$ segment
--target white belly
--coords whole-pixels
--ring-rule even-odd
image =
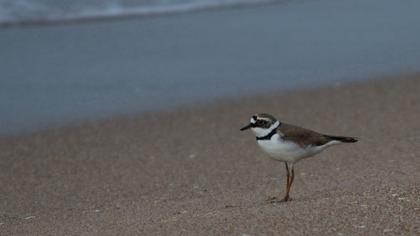
[[[320,146],[308,146],[304,148],[301,147],[295,143],[290,141],[286,141],[280,138],[278,134],[274,134],[270,140],[258,140],[257,142],[261,149],[268,154],[273,158],[280,161],[286,161],[284,162],[294,163],[304,158],[309,157],[316,154],[320,152],[330,145],[338,143],[334,141],[334,143],[330,142],[324,145]]]

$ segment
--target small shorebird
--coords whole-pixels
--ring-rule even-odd
[[[280,201],[290,201],[289,193],[294,179],[294,164],[299,161],[305,158],[310,157],[320,152],[333,145],[344,143],[353,143],[358,141],[357,139],[352,137],[336,136],[321,134],[311,130],[281,122],[269,114],[257,114],[252,116],[249,124],[239,130],[241,131],[250,129],[254,132],[259,147],[265,152],[270,155],[273,159],[284,162],[286,167],[287,175],[286,196]],[[275,202],[277,198],[271,198],[270,201]]]

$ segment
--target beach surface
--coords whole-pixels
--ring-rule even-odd
[[[148,113],[137,116],[115,118],[41,131],[25,136],[0,138],[0,235],[7,235],[383,235],[415,235],[420,233],[420,74],[344,85],[277,93],[226,100],[179,109]],[[292,202],[272,204],[264,202],[269,196],[283,196],[285,183],[284,165],[268,158],[259,150],[251,133],[238,131],[240,127],[248,122],[249,116],[257,112],[268,112],[285,122],[291,123],[329,134],[356,136],[361,139],[358,143],[333,147],[319,155],[300,162],[294,167],[297,175],[291,194]]]

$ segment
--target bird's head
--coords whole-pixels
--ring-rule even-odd
[[[275,118],[271,115],[269,114],[259,113],[261,114],[256,114],[251,117],[250,122],[249,124],[245,126],[240,129],[242,131],[249,129],[251,129],[257,137],[262,137],[268,134],[280,125],[280,122]]]

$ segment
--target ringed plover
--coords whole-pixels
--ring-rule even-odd
[[[312,156],[321,152],[327,148],[334,145],[344,143],[353,143],[359,141],[355,138],[351,137],[327,135],[316,132],[311,130],[285,123],[279,121],[271,115],[267,114],[256,114],[251,117],[249,124],[240,129],[242,131],[249,129],[251,129],[255,135],[259,147],[272,158],[285,163],[287,174],[286,193],[281,202],[290,200],[289,194],[294,178],[294,164],[301,160]],[[272,197],[271,201],[273,202],[277,199]]]

